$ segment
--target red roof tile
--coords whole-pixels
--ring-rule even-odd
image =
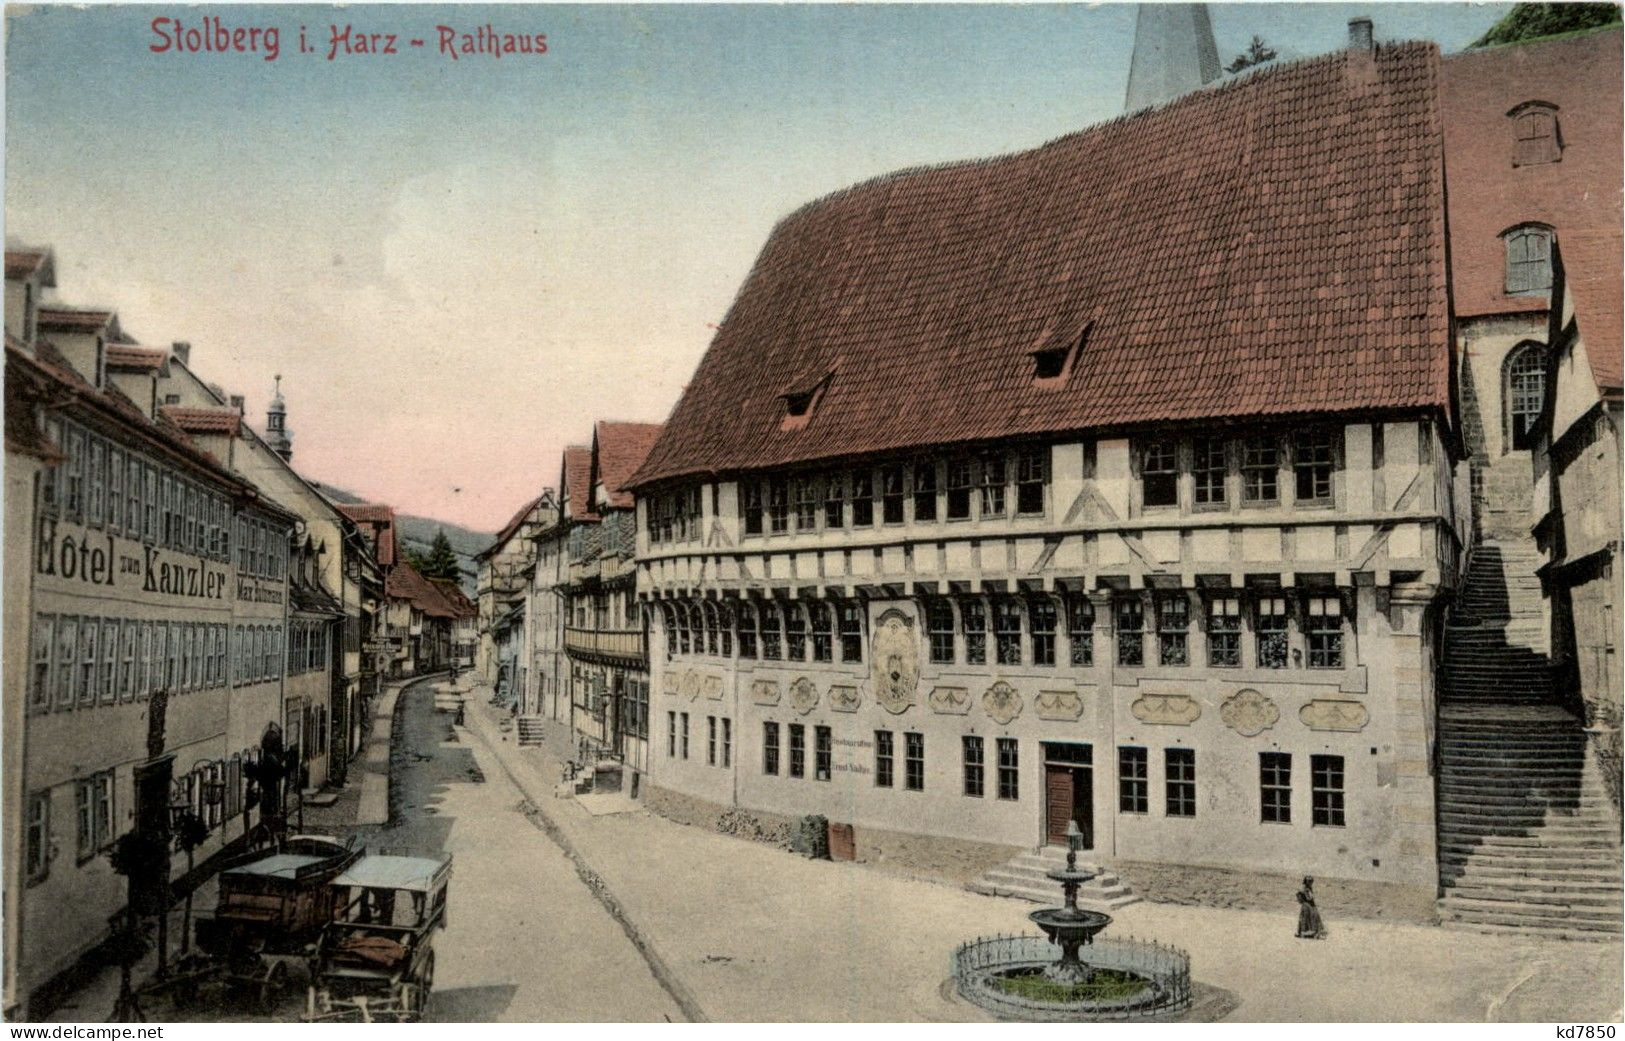
[[[386,595],[391,598],[410,602],[413,607],[430,616],[447,618],[460,616],[457,610],[435,586],[408,563],[402,561],[391,568],[386,577]]]
[[[190,434],[222,434],[235,437],[240,430],[241,418],[234,409],[189,407],[162,405],[159,410],[162,415]]]
[[[395,515],[392,507],[384,504],[335,504],[338,510],[358,525],[374,541],[374,555],[380,566],[389,567],[396,563],[396,553],[394,532],[395,524]]]
[[[593,469],[590,487],[601,483],[605,488],[610,508],[629,509],[635,504],[627,482],[642,463],[664,429],[663,424],[601,421],[595,425]]]
[[[5,251],[5,281],[14,281],[29,278],[43,267],[48,267],[50,259],[49,251],[24,249],[13,250],[9,249]]]
[[[1625,294],[1625,277],[1622,273],[1622,238],[1620,228],[1580,231],[1557,235],[1557,247],[1566,285],[1573,301],[1574,315],[1599,390],[1610,397],[1618,397],[1625,384],[1621,374],[1625,364],[1625,349],[1622,345],[1621,301]]]
[[[111,325],[116,333],[116,317],[113,312],[97,309],[87,309],[41,306],[37,312],[37,324],[40,331],[83,332],[94,333],[103,331]]]
[[[478,559],[483,559],[493,554],[507,543],[530,515],[547,496],[543,495],[531,500],[518,510],[495,536],[492,543],[478,555]]]
[[[455,617],[474,617],[478,612],[476,605],[469,599],[455,580],[440,578],[429,578],[428,581],[455,612]]]
[[[1500,235],[1515,225],[1532,222],[1550,225],[1560,237],[1571,231],[1618,231],[1622,221],[1621,31],[1617,29],[1576,37],[1472,51],[1443,59],[1440,72],[1440,103],[1446,159],[1453,304],[1458,317],[1546,310],[1547,298],[1506,295],[1506,246]],[[1559,162],[1514,166],[1514,108],[1531,99],[1554,105],[1562,150]]]
[[[1449,353],[1436,48],[1405,43],[1366,55],[1339,54],[1277,67],[1005,158],[899,173],[835,194],[790,216],[775,230],[654,448],[629,484],[918,446],[1207,418],[1449,408]],[[1087,328],[1087,339],[1063,386],[1035,387],[1032,351],[1074,344]],[[785,395],[807,390],[829,381],[804,428],[784,431]]]
[[[170,354],[165,350],[122,344],[108,344],[106,348],[106,363],[109,368],[145,371],[158,371],[164,369]]]
[[[592,457],[592,448],[585,446],[567,446],[563,454],[561,485],[568,498],[568,520],[579,523],[592,522],[599,520],[596,510],[592,509],[590,476]]]

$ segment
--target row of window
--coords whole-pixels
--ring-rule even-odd
[[[1312,506],[1331,505],[1334,492],[1333,476],[1341,461],[1341,432],[1331,429],[1306,428],[1286,435],[1271,433],[1232,439],[1217,437],[1163,437],[1141,441],[1137,446],[1142,505],[1149,509],[1181,506],[1180,481],[1188,476],[1192,488],[1189,506],[1196,510],[1224,508],[1237,496],[1244,505],[1279,505],[1285,500],[1283,485],[1291,492],[1290,502]]]
[[[714,601],[662,602],[668,658],[681,653],[733,657],[736,640],[740,659],[833,662],[838,649],[841,663],[863,662],[865,615],[863,605],[855,601]]]
[[[788,735],[788,754],[786,774],[791,778],[804,778],[807,773],[806,726],[798,723],[790,723],[786,728]],[[831,781],[833,769],[833,744],[831,727],[814,725],[814,749],[813,778],[819,781]],[[768,721],[764,723],[763,746],[763,773],[778,776],[781,767],[780,723]]]
[[[935,664],[984,665],[995,664],[1054,667],[1062,660],[1079,667],[1094,666],[1095,605],[1088,597],[1074,594],[1065,596],[931,598],[924,603],[929,660]],[[740,659],[832,662],[838,646],[841,662],[862,662],[865,611],[858,602],[750,600],[732,601],[662,602],[668,658],[680,654],[732,657],[736,639]],[[1252,633],[1254,665],[1261,668],[1286,668],[1294,656],[1288,649],[1294,627],[1303,634],[1308,667],[1335,669],[1344,667],[1344,611],[1340,596],[1317,593],[1291,597],[1275,593],[1245,597],[1225,594],[1200,597],[1204,660],[1213,667],[1241,667],[1245,633]],[[1192,597],[1184,591],[1152,594],[1148,619],[1147,599],[1138,594],[1117,596],[1112,602],[1114,657],[1120,667],[1144,667],[1150,659],[1163,666],[1188,666],[1198,659],[1192,652]],[[1154,657],[1147,659],[1147,637],[1154,636]]]
[[[238,685],[275,679],[280,675],[282,631],[279,626],[237,626],[230,640],[226,624],[178,622],[39,614],[34,617],[29,684],[29,706],[36,711],[125,703],[146,698],[159,690],[180,693],[222,687],[229,681]]]
[[[287,672],[292,675],[325,670],[328,665],[329,651],[328,647],[330,622],[313,620],[293,620],[289,626],[289,650]]]
[[[728,768],[732,766],[732,718],[707,715],[706,765]],[[690,716],[688,712],[668,711],[668,733],[667,752],[668,758],[680,758],[686,760],[690,758]]]
[[[57,466],[43,470],[39,503],[45,513],[168,549],[229,562],[233,511],[229,499],[93,431],[57,416],[47,421],[49,437],[64,450],[65,459]],[[237,531],[241,542],[243,530],[240,518]]]

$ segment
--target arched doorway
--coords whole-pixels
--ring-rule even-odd
[[[1508,450],[1513,451],[1526,451],[1533,447],[1534,431],[1545,404],[1545,357],[1541,344],[1526,341],[1513,350],[1508,356],[1505,368],[1503,399],[1505,406]]]

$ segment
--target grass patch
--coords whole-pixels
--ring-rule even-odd
[[[1070,1003],[1084,1001],[1117,1001],[1133,997],[1149,989],[1151,983],[1144,978],[1130,973],[1107,969],[1097,969],[1089,983],[1071,984],[1056,983],[1044,977],[1041,970],[1033,969],[1014,974],[993,977],[991,982],[1000,991],[1032,1001],[1056,1003]]]

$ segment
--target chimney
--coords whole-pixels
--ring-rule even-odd
[[[189,366],[190,343],[177,341],[172,343],[171,355],[183,365]]]
[[[234,394],[229,397],[230,407],[241,417],[245,411],[245,395]]]
[[[1373,24],[1370,18],[1364,16],[1351,19],[1348,23],[1349,41],[1349,50],[1368,52],[1373,51]]]

